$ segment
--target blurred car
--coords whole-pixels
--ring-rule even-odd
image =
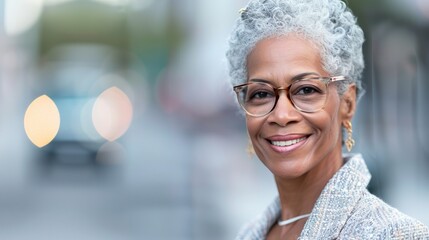
[[[111,77],[114,73],[120,72],[123,67],[120,53],[111,47],[105,45],[83,44],[73,44],[55,47],[44,57],[39,71],[38,92],[48,95],[56,104],[60,113],[61,122],[59,132],[52,142],[41,150],[40,161],[40,166],[43,171],[58,171],[54,169],[80,168],[86,170],[91,169],[96,170],[102,168],[106,162],[101,161],[97,155],[100,148],[106,141],[97,132],[92,122],[92,107],[98,95],[108,87],[116,84],[115,79]]]

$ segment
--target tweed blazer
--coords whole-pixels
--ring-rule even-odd
[[[371,176],[363,159],[359,153],[355,155],[349,155],[344,157],[345,163],[339,170],[329,181],[316,202],[314,207],[300,235],[299,239],[304,240],[327,239],[429,239],[429,231],[427,226],[416,220],[402,213],[387,204],[380,199],[368,192],[367,187]],[[236,238],[236,240],[256,240],[265,239],[271,227],[279,220],[281,208],[278,196],[269,207],[258,217],[253,221],[244,226]]]

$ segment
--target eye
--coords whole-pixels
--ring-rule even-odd
[[[320,93],[320,90],[318,88],[311,86],[305,86],[300,88],[299,88],[297,92],[294,94],[301,95],[307,95],[315,93]]]
[[[263,99],[268,97],[272,97],[273,95],[273,94],[267,91],[263,90],[258,90],[254,92],[250,97],[250,99]]]
[[[295,82],[291,85],[290,90],[290,94],[292,95],[305,97],[303,96],[310,96],[318,94],[323,94],[325,93],[325,89],[324,85],[321,81],[315,80],[316,81],[310,80],[303,80]]]
[[[260,103],[263,101],[269,101],[274,98],[275,98],[275,93],[271,86],[264,84],[252,84],[247,87],[247,97],[244,99],[248,102],[256,102]]]

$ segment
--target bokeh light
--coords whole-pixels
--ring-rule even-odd
[[[98,133],[104,138],[109,141],[114,141],[123,135],[128,129],[131,123],[133,115],[133,109],[132,104],[130,100],[126,94],[120,89],[116,87],[111,87],[99,95],[94,104],[92,112],[92,118],[94,126]]]
[[[57,134],[60,126],[60,115],[57,107],[53,100],[46,95],[42,95],[34,100],[29,106],[25,114],[24,121],[24,125],[25,131],[28,137],[33,144],[40,148],[45,146],[53,140]]]
[[[43,4],[43,0],[19,0],[21,1],[13,0],[6,0],[4,4],[5,4],[5,30],[7,34],[13,36],[18,35],[26,31],[36,24],[39,18],[42,11]]]

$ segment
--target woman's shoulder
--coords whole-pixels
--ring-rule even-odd
[[[358,204],[347,221],[344,227],[341,235],[349,239],[353,239],[352,235],[360,239],[364,238],[373,239],[429,239],[429,231],[428,227],[419,221],[401,212],[395,208],[389,205],[379,198],[366,191],[363,195]]]

